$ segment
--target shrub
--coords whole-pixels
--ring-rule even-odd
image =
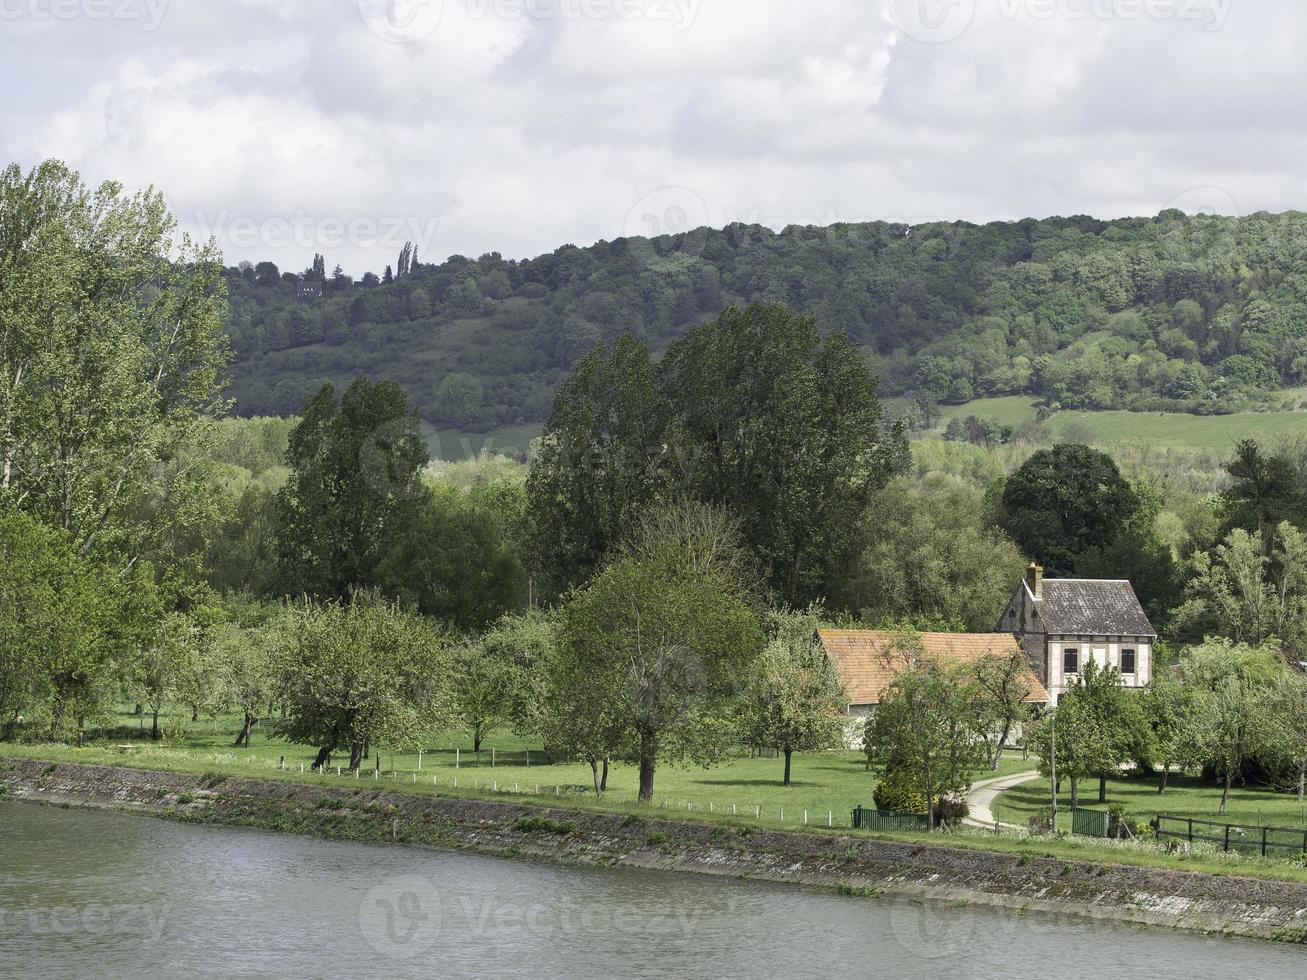
[[[541,832],[562,835],[570,834],[577,828],[573,821],[560,821],[538,816],[520,817],[513,825],[514,829],[523,832]]]
[[[969,816],[970,811],[968,803],[964,800],[956,797],[944,797],[938,801],[935,807],[935,817],[937,825],[944,826],[956,826],[961,824],[965,818]]]
[[[194,797],[187,793],[178,794],[177,801],[179,805],[188,805],[194,802]]]
[[[873,799],[878,809],[904,813],[924,813],[927,809],[927,802],[924,794],[910,775],[900,771],[888,770],[878,783],[873,794]]]

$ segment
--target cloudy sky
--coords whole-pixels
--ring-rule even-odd
[[[740,220],[772,225],[863,220],[1003,219],[1056,214],[1152,214],[1167,206],[1232,213],[1307,207],[1307,57],[1307,4],[1288,0],[0,0],[0,57],[7,89],[0,113],[0,157],[28,166],[46,156],[64,158],[89,178],[160,187],[186,229],[217,236],[228,261],[269,258],[297,270],[318,250],[356,275],[392,261],[404,239],[414,239],[424,260],[496,250],[515,258],[600,239]]]

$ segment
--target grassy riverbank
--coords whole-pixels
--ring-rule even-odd
[[[249,753],[236,758],[204,759],[192,751],[153,745],[123,752],[110,746],[0,745],[0,765],[4,756],[103,766],[121,766],[152,771],[199,774],[215,779],[225,776],[242,776],[365,793],[375,792],[536,805],[575,811],[609,813],[638,819],[659,818],[712,824],[746,832],[781,830],[958,848],[1019,856],[1022,862],[1039,859],[1192,872],[1226,876],[1234,875],[1307,884],[1307,869],[1302,863],[1223,853],[1201,848],[1189,854],[1167,854],[1148,842],[1113,842],[1073,836],[1035,837],[965,828],[932,834],[851,831],[846,811],[829,830],[812,808],[805,827],[801,810],[786,809],[782,823],[780,808],[749,811],[737,806],[737,813],[660,796],[653,807],[633,802],[632,797],[614,793],[597,802],[594,797],[553,791],[554,784],[541,782],[538,794],[535,783],[514,785],[489,769],[459,770],[457,786],[451,768],[428,769],[424,755],[424,775],[388,770],[374,778],[299,773],[298,764],[283,770]],[[535,774],[554,767],[531,766]]]

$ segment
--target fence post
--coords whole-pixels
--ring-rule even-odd
[[[417,756],[417,770],[421,772],[422,764],[423,750],[419,748]]]
[[[1188,840],[1191,846],[1194,840],[1193,829],[1193,819],[1189,817],[1188,822]]]
[[[1225,827],[1224,840],[1224,849],[1227,853],[1229,851],[1230,825],[1227,824]]]
[[[458,769],[459,767],[460,753],[460,749],[456,748],[455,768]]]
[[[828,811],[828,827],[833,827],[833,811]]]
[[[1267,843],[1268,827],[1263,826],[1262,829],[1261,855],[1266,858],[1267,852]]]

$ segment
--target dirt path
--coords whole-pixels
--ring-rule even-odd
[[[965,822],[969,825],[993,830],[997,823],[1002,829],[1013,830],[1026,830],[1018,825],[998,822],[991,809],[995,799],[1002,792],[1015,786],[1042,778],[1040,772],[1033,771],[992,778],[974,783],[968,796],[970,815]]]

